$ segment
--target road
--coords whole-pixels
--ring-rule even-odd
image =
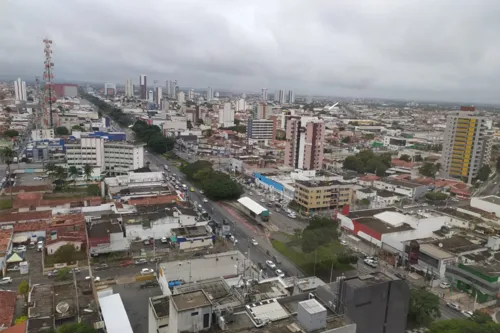
[[[496,173],[494,177],[493,178],[486,181],[478,190],[474,196],[479,197],[477,196],[495,195],[499,192],[500,188],[500,173]]]

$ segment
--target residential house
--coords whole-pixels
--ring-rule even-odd
[[[16,305],[17,293],[16,291],[4,290],[0,290],[0,331],[5,332],[4,329],[11,327],[13,323],[14,319]]]
[[[0,271],[1,269],[3,275],[5,276],[6,270],[7,265],[6,260],[12,249],[13,228],[1,228],[0,231]]]
[[[80,250],[86,246],[86,240],[85,219],[82,213],[76,214],[55,216],[47,227],[46,250],[48,255],[54,254],[62,245],[73,244],[78,252]]]
[[[429,186],[408,180],[395,179],[391,178],[387,178],[382,180],[377,180],[373,182],[373,187],[379,190],[386,190],[392,192],[398,193],[413,199],[417,198],[423,195],[427,190]]]
[[[102,201],[100,197],[89,197],[59,198],[49,197],[42,193],[20,193],[16,195],[13,204],[13,209],[19,212],[40,211],[50,211],[54,209],[73,208],[92,206],[96,206],[100,205]]]
[[[111,215],[109,216],[104,216],[98,219],[94,219],[89,223],[87,225],[89,247],[89,253],[92,255],[124,251],[128,251],[130,247],[130,243],[125,236],[125,231],[120,220],[119,215]]]

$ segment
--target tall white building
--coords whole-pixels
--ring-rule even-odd
[[[278,100],[277,100],[280,104],[284,104],[285,100],[285,94],[284,90],[278,90]]]
[[[263,101],[267,101],[268,97],[267,88],[262,88],[261,93],[261,98]]]
[[[134,95],[134,85],[133,87],[132,79],[128,78],[125,85],[125,96],[128,97],[133,97]]]
[[[238,100],[236,104],[236,111],[242,111],[246,110],[246,103],[245,99],[242,98]]]
[[[96,167],[100,167],[102,172],[106,171],[110,174],[125,174],[129,171],[144,167],[144,149],[142,144],[139,145],[127,142],[119,141],[108,141],[101,137],[82,137],[81,139],[74,142],[67,143],[65,146],[66,150],[66,157],[68,166],[75,166],[81,169],[86,164]]]
[[[104,94],[108,96],[112,96],[116,95],[116,84],[114,83],[105,83],[104,90]]]
[[[154,103],[154,92],[153,90],[149,90],[148,93],[148,101],[152,103],[153,101]]]
[[[188,100],[194,100],[194,98],[195,94],[194,89],[190,89],[188,92]]]
[[[477,177],[479,171],[483,165],[489,164],[491,156],[492,144],[492,138],[488,132],[488,118],[483,115],[476,112],[474,107],[462,107],[460,111],[453,112],[447,116],[441,160],[441,177],[450,177],[459,178],[470,183]]]
[[[295,103],[295,96],[293,90],[290,90],[288,91],[287,102],[291,104]]]
[[[159,87],[159,86],[155,88],[155,95],[154,93],[155,100],[155,104],[160,107],[163,98],[162,91],[162,87]]]
[[[139,81],[140,87],[140,99],[145,100],[147,99],[147,76],[143,74],[144,75],[140,75],[140,79]]]
[[[177,95],[177,99],[178,103],[182,103],[181,104],[185,103],[186,99],[185,98],[185,93],[183,91],[179,91]]]
[[[26,85],[25,81],[22,81],[19,77],[14,83],[15,97],[16,101],[27,101],[27,96]]]
[[[207,92],[206,100],[209,101],[211,101],[213,98],[213,91],[211,87],[208,87]]]
[[[224,127],[229,127],[234,126],[234,111],[231,106],[231,103],[227,102],[226,101],[223,108],[219,110],[219,124]]]

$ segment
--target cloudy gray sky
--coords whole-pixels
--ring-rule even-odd
[[[43,63],[43,38],[48,35],[53,41],[56,78],[123,83],[130,76],[136,84],[140,74],[147,74],[149,82],[177,79],[182,87],[215,87],[259,92],[261,87],[292,89],[298,94],[319,94],[339,96],[384,97],[481,102],[500,102],[500,0],[203,0],[0,0],[0,76],[19,76],[29,79],[41,74]]]

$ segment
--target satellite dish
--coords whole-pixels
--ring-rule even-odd
[[[437,245],[441,248],[444,246],[442,245],[444,244],[440,243]]]
[[[61,314],[67,313],[69,309],[69,305],[68,303],[63,301],[63,302],[58,303],[56,306],[56,311]]]

